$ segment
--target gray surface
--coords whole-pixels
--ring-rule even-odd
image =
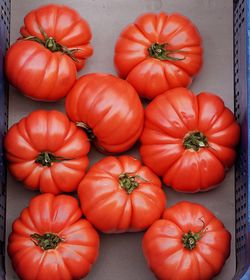
[[[140,14],[147,11],[158,11],[162,10],[168,12],[178,11],[191,18],[198,27],[204,40],[205,58],[203,69],[191,87],[195,91],[215,91],[223,97],[227,106],[233,109],[233,6],[233,1],[227,0],[162,0],[77,0],[67,1],[54,1],[67,4],[75,8],[89,21],[94,35],[93,42],[95,53],[88,62],[87,66],[80,74],[99,71],[115,73],[113,65],[113,49],[115,41],[122,27],[131,22]],[[134,234],[110,235],[102,236],[100,256],[92,271],[86,279],[91,280],[151,280],[155,279],[152,273],[148,270],[141,252],[141,243],[142,233]],[[166,189],[169,207],[182,199],[201,203],[210,209],[221,219],[232,234],[232,246],[231,255],[222,272],[216,279],[231,280],[235,272],[235,254],[234,237],[235,233],[234,224],[235,219],[234,206],[234,173],[231,169],[221,187],[207,193],[191,195],[177,193],[169,189]],[[9,235],[11,224],[35,193],[24,189],[22,185],[14,181],[15,180],[8,175],[7,198],[7,236]],[[11,88],[9,104],[9,126],[28,113],[38,108],[63,110],[63,101],[55,104],[50,104],[32,101],[24,97]],[[24,16],[29,10],[38,6],[53,1],[23,0],[12,0],[11,42],[15,41]],[[11,267],[9,258],[6,257],[7,280],[17,279]],[[101,155],[95,151],[91,151],[91,163],[95,162]]]

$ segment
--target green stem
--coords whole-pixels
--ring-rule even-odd
[[[145,182],[147,182],[148,181],[138,175],[134,175],[130,176],[129,174],[131,173],[124,173],[119,176],[119,183],[121,187],[122,188],[129,194],[131,194],[134,190],[135,189],[139,186],[139,182],[135,180],[137,179],[137,178]]]
[[[180,58],[178,58],[171,56],[171,54],[176,53],[184,52],[185,51],[177,50],[167,50],[167,48],[168,44],[164,43],[163,44],[155,43],[148,48],[149,55],[154,58],[161,60],[165,60],[176,61],[184,60],[185,58],[186,57]]]
[[[185,149],[189,149],[195,151],[197,151],[201,148],[205,148],[209,147],[209,144],[207,138],[202,132],[196,131],[194,132],[192,132],[186,135],[184,139],[183,144],[185,148]]]
[[[80,50],[78,49],[71,49],[71,50],[64,46],[56,42],[56,40],[52,37],[48,37],[48,36],[44,30],[40,27],[40,31],[42,35],[44,38],[43,40],[35,36],[32,36],[24,37],[24,40],[27,40],[34,41],[42,45],[48,49],[52,52],[61,52],[69,56],[73,61],[78,62],[78,60],[75,56],[75,53]]]
[[[49,152],[41,152],[38,156],[36,160],[35,159],[35,163],[41,164],[43,166],[51,167],[52,163],[55,162],[61,162],[66,160],[70,160],[72,159],[63,157],[59,156],[56,156]]]
[[[58,235],[51,233],[45,233],[44,235],[40,235],[36,233],[30,235],[31,238],[34,243],[38,246],[44,250],[55,249],[57,249],[56,248],[60,242],[64,242],[63,241]]]
[[[76,126],[82,128],[84,130],[88,137],[89,141],[91,141],[95,140],[96,136],[94,135],[93,131],[86,123],[82,122],[76,122]]]
[[[51,37],[49,37],[45,42],[45,47],[49,49],[50,51],[54,52],[59,51],[59,49],[55,40]]]
[[[193,231],[188,231],[188,233],[183,234],[182,238],[182,242],[185,248],[191,250],[192,250],[196,247],[197,243],[204,235],[206,231],[204,220],[200,219],[202,221],[203,225],[202,229],[199,232],[195,233],[191,232]]]

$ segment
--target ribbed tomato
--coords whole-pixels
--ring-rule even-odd
[[[22,211],[20,217],[15,220],[12,227],[12,231],[9,237],[8,248],[8,253],[12,261],[13,267],[20,279],[27,280],[66,280],[81,279],[88,274],[98,255],[99,247],[99,237],[97,233],[88,221],[82,218],[82,213],[75,198],[67,195],[63,195],[55,196],[51,194],[42,194],[34,198],[30,201],[29,206]]]
[[[90,149],[90,145],[86,135],[83,131],[75,126],[63,113],[55,111],[41,111],[35,111],[12,126],[7,133],[5,140],[5,145],[6,155],[9,165],[9,170],[16,179],[23,182],[28,188],[33,190],[40,189],[41,192],[47,192],[57,194],[61,192],[71,192],[75,190],[82,179],[89,162],[87,155]]]
[[[144,111],[138,95],[132,86],[127,82],[112,75],[106,74],[95,73],[83,76],[78,80],[66,98],[66,111],[70,119],[85,130],[95,145],[100,151],[104,152],[119,153],[127,150],[132,147],[141,134],[143,127]]]
[[[52,52],[57,50],[52,48],[58,48],[63,47],[62,51],[74,58],[74,61],[78,70],[82,69],[86,62],[86,59],[93,54],[93,49],[90,42],[92,35],[88,22],[78,14],[78,12],[68,6],[62,5],[50,4],[48,5],[42,6],[28,13],[24,19],[24,24],[20,30],[21,35],[25,38],[32,36],[44,41],[44,33],[48,36],[48,40],[45,44]]]
[[[225,228],[223,224],[207,209],[199,204],[186,202],[181,202],[165,210],[163,215],[163,219],[156,221],[148,230],[144,236],[143,241],[143,251],[149,266],[159,280],[209,280],[219,273],[230,253],[230,242],[231,238],[230,234]]]
[[[76,81],[76,72],[83,67],[87,58],[91,55],[93,51],[89,42],[92,35],[88,24],[77,12],[66,6],[54,5],[47,5],[32,11],[24,18],[24,25],[21,29],[22,38],[17,42],[13,44],[7,52],[5,62],[5,69],[7,77],[12,85],[21,91],[25,95],[35,100],[50,101],[55,101],[60,99],[66,95]]]
[[[148,168],[142,165],[140,161],[130,156],[125,155],[118,157],[106,157],[93,165],[79,185],[78,194],[83,212],[89,221],[97,228],[103,232],[108,233],[118,233],[130,231],[140,231],[145,229],[151,225],[155,220],[159,219],[165,207],[166,201],[165,195],[161,187],[161,182],[157,176]]]
[[[122,31],[116,44],[114,62],[120,77],[125,78],[130,82],[141,96],[146,98],[151,99],[167,90],[178,87],[187,87],[192,81],[193,76],[197,74],[201,68],[203,59],[202,56],[203,51],[201,38],[197,29],[189,19],[180,14],[167,14],[162,12],[158,14],[148,13],[141,16],[133,23],[129,25]]]
[[[197,96],[190,91],[184,88],[177,88],[169,91],[155,98],[148,106],[145,111],[145,121],[144,130],[141,137],[141,144],[140,152],[144,163],[152,169],[157,174],[163,177],[164,182],[178,191],[193,192],[209,190],[224,179],[226,169],[230,168],[234,163],[236,155],[235,147],[239,141],[240,131],[239,126],[235,120],[233,113],[226,107],[223,101],[220,97],[210,93],[201,93]]]

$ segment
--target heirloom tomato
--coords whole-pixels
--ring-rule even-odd
[[[12,226],[12,231],[9,237],[8,248],[8,253],[12,261],[13,267],[20,279],[27,280],[72,280],[81,279],[88,274],[98,255],[99,249],[99,237],[96,231],[87,220],[83,219],[81,210],[76,199],[67,195],[61,195],[55,196],[51,194],[43,194],[37,196],[30,201],[29,206],[22,211],[20,217],[15,220]]]
[[[35,111],[12,126],[7,133],[5,140],[5,145],[6,155],[8,162],[9,170],[16,179],[23,182],[28,188],[34,190],[38,189],[42,192],[47,192],[57,194],[61,192],[71,192],[76,190],[85,173],[89,161],[87,155],[91,146],[85,133],[74,125],[63,113],[56,111],[46,111],[40,110]]]
[[[187,87],[192,81],[193,76],[197,74],[201,68],[203,59],[202,41],[197,29],[189,19],[180,14],[167,14],[163,12],[159,14],[148,13],[141,16],[133,23],[129,25],[122,31],[116,44],[115,51],[114,62],[120,77],[127,79],[134,87],[141,96],[146,98],[151,99],[167,90],[178,87]]]
[[[140,152],[144,163],[149,167],[157,174],[163,177],[164,182],[168,185],[179,191],[188,192],[193,192],[209,190],[222,181],[225,176],[225,170],[231,167],[235,161],[236,155],[235,147],[239,141],[240,129],[235,119],[233,114],[225,105],[223,101],[220,97],[213,94],[204,92],[197,95],[185,88],[178,88],[169,91],[155,98],[148,106],[145,111],[145,121],[144,130],[141,137],[141,144]]]
[[[112,75],[106,74],[94,73],[83,76],[79,79],[69,93],[66,99],[66,111],[70,119],[75,122],[77,126],[82,127],[99,150],[105,153],[119,153],[127,150],[132,147],[142,132],[144,115],[143,107],[139,98],[133,87],[127,82]]]
[[[151,225],[155,220],[159,219],[165,207],[166,201],[165,194],[161,187],[161,182],[157,176],[148,168],[142,165],[140,161],[130,156],[125,155],[118,157],[106,157],[93,165],[79,185],[78,194],[83,212],[89,221],[99,230],[106,233],[118,233],[130,231],[140,231],[145,229]]]
[[[47,5],[34,10],[27,14],[24,19],[24,24],[20,31],[23,37],[17,42],[12,45],[6,54],[5,65],[6,74],[11,84],[21,91],[25,95],[35,100],[50,101],[55,101],[60,99],[66,95],[75,82],[77,70],[81,69],[84,65],[87,58],[91,55],[93,51],[89,42],[92,35],[88,23],[75,11],[67,6],[53,5]]]
[[[143,240],[143,248],[144,254],[149,266],[159,280],[209,280],[219,273],[230,253],[230,244],[231,236],[219,219],[218,219],[207,209],[199,204],[186,202],[180,202],[164,211],[163,218],[152,224],[145,234]]]

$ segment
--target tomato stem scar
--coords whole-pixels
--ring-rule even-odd
[[[32,240],[35,244],[37,246],[38,246],[44,250],[55,249],[58,245],[59,243],[63,241],[58,235],[51,233],[45,233],[44,235],[40,235],[36,233],[35,233],[31,235],[30,236]]]
[[[197,152],[200,148],[208,148],[209,146],[207,138],[202,132],[196,131],[194,132],[188,133],[184,138],[183,145],[185,148],[186,149],[192,150]]]
[[[185,51],[177,50],[167,50],[167,48],[165,48],[169,45],[166,43],[161,44],[157,43],[153,43],[148,49],[149,55],[154,58],[161,60],[166,60],[175,61],[184,60],[185,58],[186,57],[181,58],[178,58],[171,56],[171,54],[176,53],[182,53]]]
[[[121,187],[122,188],[129,194],[131,194],[135,188],[136,189],[139,185],[139,182],[135,180],[137,179],[137,178],[145,182],[149,182],[143,178],[139,175],[132,175],[130,176],[131,173],[124,173],[119,176],[119,183]]]

